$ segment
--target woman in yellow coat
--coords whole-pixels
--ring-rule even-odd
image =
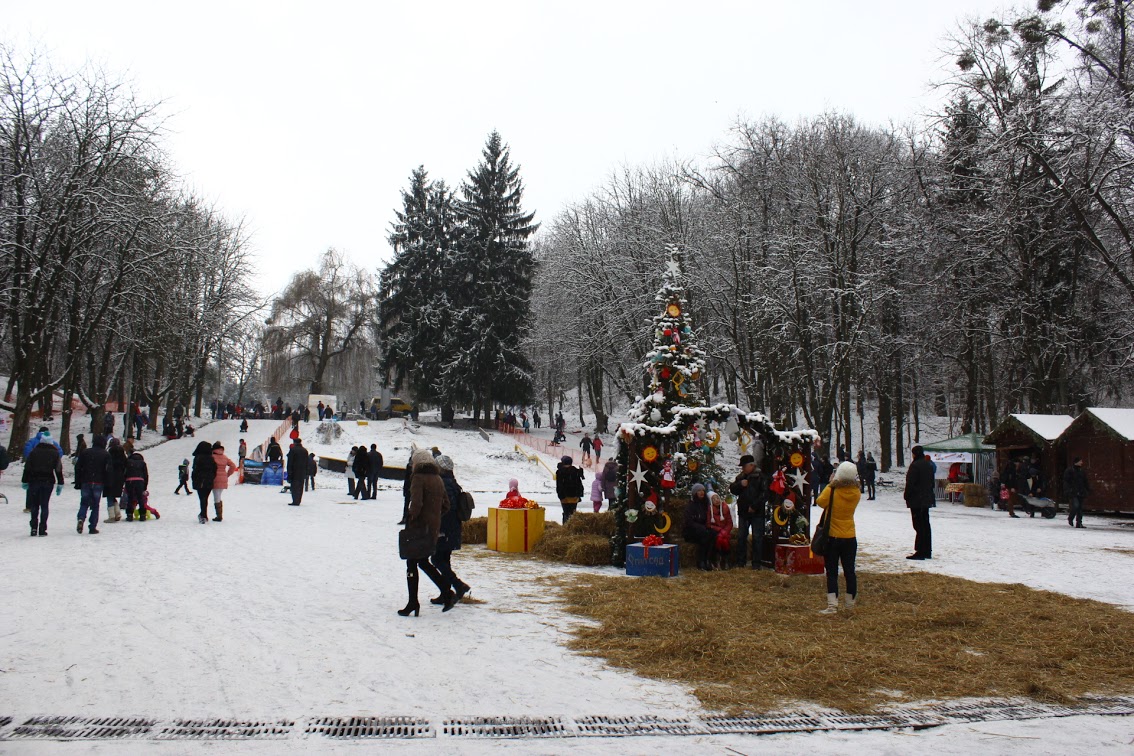
[[[818,495],[817,504],[825,510],[831,506],[831,518],[829,528],[829,542],[825,557],[828,606],[820,613],[833,614],[838,610],[838,569],[841,561],[846,584],[846,609],[854,608],[857,591],[857,581],[855,571],[857,544],[854,515],[861,494],[858,482],[856,465],[851,462],[842,462],[832,476],[830,484]]]

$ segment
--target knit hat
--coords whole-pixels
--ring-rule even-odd
[[[561,464],[571,465],[573,463],[573,459],[570,455],[565,455],[561,457]]]
[[[514,491],[518,491],[518,479],[510,479],[508,482],[508,488],[509,492]]]
[[[189,465],[189,461],[186,457],[185,459],[183,459],[182,464],[183,466],[187,466]]]
[[[224,448],[222,444],[219,440],[215,442],[214,442],[212,446],[213,451],[214,450],[223,450],[223,447]]]
[[[835,480],[841,483],[855,483],[857,474],[857,466],[851,462],[841,462],[838,466],[835,472]]]
[[[700,483],[695,483],[691,486],[690,491],[691,495],[706,491],[706,489],[704,485]]]
[[[51,434],[49,429],[45,428],[41,430],[40,435],[42,439],[51,439]]]
[[[434,458],[441,456],[441,450],[436,446],[432,446],[430,452]]]
[[[447,455],[439,455],[436,459],[439,468],[443,471],[447,471],[452,472],[454,469],[454,461]]]

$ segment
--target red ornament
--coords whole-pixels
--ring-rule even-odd
[[[660,375],[662,379],[669,379],[671,373],[670,368],[666,367],[661,370]]]
[[[676,483],[672,468],[672,461],[668,458],[664,463],[660,481],[661,488],[669,490],[676,488]]]
[[[663,332],[664,336],[669,337],[673,335],[673,330],[670,328],[665,328]]]

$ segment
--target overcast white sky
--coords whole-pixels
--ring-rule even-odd
[[[145,97],[166,102],[170,152],[189,185],[250,225],[262,272],[258,286],[266,292],[280,288],[330,245],[343,250],[360,264],[376,270],[391,253],[384,237],[412,169],[419,164],[455,186],[476,163],[488,132],[498,128],[522,169],[527,207],[547,222],[566,204],[582,198],[619,165],[707,155],[736,119],[774,114],[790,121],[836,108],[872,124],[909,120],[934,107],[929,82],[941,76],[942,38],[964,17],[988,18],[1006,5],[988,0],[803,0],[603,2],[242,2],[80,1],[0,2],[4,42],[20,47],[37,46],[62,69],[91,59],[130,77]]]

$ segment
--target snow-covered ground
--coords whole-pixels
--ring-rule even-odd
[[[79,493],[68,483],[61,497],[53,497],[48,538],[29,538],[17,463],[0,480],[9,503],[0,516],[0,569],[8,577],[0,620],[0,711],[19,722],[32,715],[264,718],[366,715],[466,716],[703,715],[696,699],[683,686],[641,678],[565,648],[573,618],[534,579],[586,569],[500,556],[474,546],[455,554],[455,567],[477,599],[442,615],[439,607],[425,606],[419,619],[394,614],[406,601],[403,563],[397,559],[396,536],[401,509],[400,482],[382,481],[376,502],[349,499],[344,478],[321,469],[315,490],[295,509],[275,486],[235,486],[225,495],[225,522],[196,523],[197,496],[174,496],[177,465],[199,440],[220,439],[233,458],[239,437],[237,421],[220,421],[202,429],[197,438],[163,443],[144,452],[151,471],[151,503],[163,514],[159,521],[107,523],[95,537],[74,532]],[[942,503],[933,513],[934,560],[907,562],[914,535],[898,487],[859,507],[858,529],[865,568],[929,570],[985,581],[1014,582],[1134,608],[1134,592],[1129,588],[1134,532],[1121,520],[1088,516],[1086,530],[1069,529],[1064,519],[1009,519],[1006,514]],[[915,733],[831,733],[811,736],[597,738],[529,741],[444,742],[459,752],[623,752],[669,748],[709,753],[803,749],[828,754],[856,748],[885,754],[928,748],[947,753],[1067,752],[1106,749],[1129,752],[1134,736],[1134,718],[1074,717],[1065,719],[949,726]],[[308,449],[342,457],[353,443],[377,443],[389,465],[404,465],[411,445],[440,448],[455,460],[458,479],[476,495],[478,516],[503,495],[509,477],[518,477],[523,492],[548,506],[548,519],[559,519],[548,470],[515,454],[511,438],[390,421],[361,426],[343,422],[343,436],[331,446],[318,443],[313,423],[301,426]],[[11,740],[0,744],[3,752],[162,750],[157,743],[37,743]],[[223,751],[267,752],[372,748],[372,744],[308,740],[223,744]],[[246,435],[251,445],[265,439],[279,423],[258,420]],[[382,743],[402,752],[438,748],[439,741]],[[180,742],[165,748],[178,753],[209,747]],[[862,581],[863,611],[869,611],[869,579]],[[432,585],[423,576],[421,599],[431,596]],[[812,599],[818,608],[824,591],[817,581]]]

